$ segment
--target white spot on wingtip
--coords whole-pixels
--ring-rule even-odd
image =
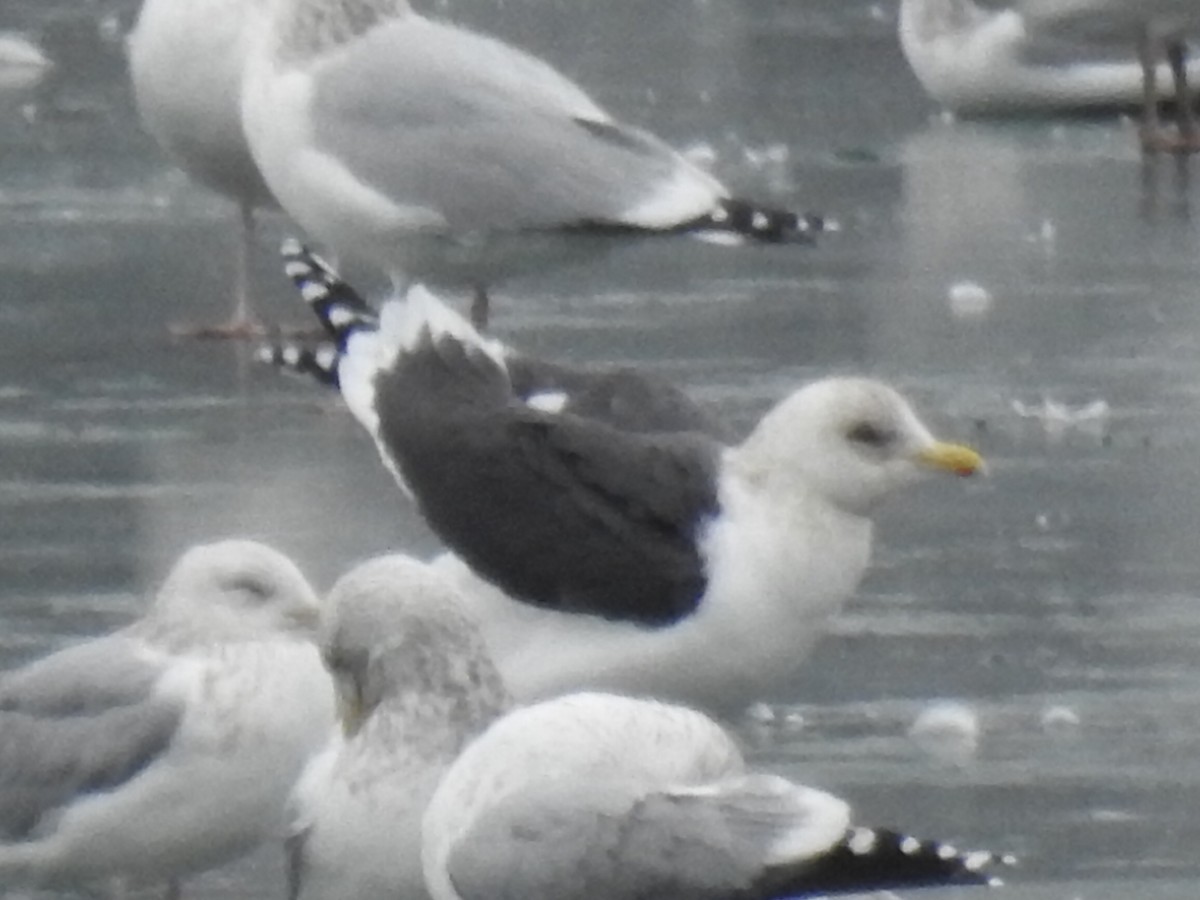
[[[329,309],[326,317],[330,325],[337,329],[341,329],[354,324],[359,321],[359,317],[353,312],[345,307],[341,306],[334,306]]]
[[[728,211],[724,207],[719,207],[711,213],[709,219],[715,224],[722,224],[728,221],[729,215]]]
[[[328,372],[335,369],[338,361],[339,355],[337,348],[330,344],[321,344],[314,353],[314,359],[319,367]]]
[[[299,288],[302,298],[307,302],[311,303],[325,299],[329,296],[329,290],[323,283],[316,281],[305,281]]]
[[[261,345],[254,351],[254,360],[259,363],[274,364],[276,360],[276,348],[271,345]]]
[[[948,861],[958,856],[958,851],[953,845],[947,844],[939,844],[936,850],[936,854],[940,860]]]
[[[313,269],[305,262],[293,259],[285,262],[284,269],[285,275],[292,279],[310,275]]]
[[[280,357],[284,364],[294,367],[298,365],[302,357],[301,349],[294,345],[287,345],[282,348]]]
[[[561,413],[565,407],[569,399],[568,395],[562,391],[547,391],[529,395],[526,399],[526,403],[530,408],[553,414]]]
[[[859,856],[869,855],[875,849],[877,842],[877,835],[874,830],[867,828],[854,828],[846,845],[852,854]]]
[[[992,862],[994,858],[993,854],[987,851],[971,851],[963,855],[962,863],[964,868],[969,871],[975,872],[980,870]]]
[[[759,231],[764,230],[769,226],[769,218],[765,213],[758,211],[753,214],[751,222],[752,228]]]
[[[898,848],[901,853],[909,856],[916,855],[921,850],[921,842],[917,839],[911,836],[905,836],[899,843]]]

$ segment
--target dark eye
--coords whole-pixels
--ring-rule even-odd
[[[847,439],[853,442],[876,448],[882,448],[894,441],[896,435],[893,430],[882,428],[870,422],[861,422],[852,427],[847,433]]]
[[[272,595],[271,586],[262,580],[249,576],[241,576],[228,580],[223,587],[231,593],[239,593],[255,600],[265,600]]]

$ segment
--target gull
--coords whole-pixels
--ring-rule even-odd
[[[1186,62],[1188,37],[1200,31],[1200,5],[1193,0],[1018,0],[1016,7],[1030,32],[1088,44],[1114,46],[1136,52],[1143,74],[1143,120],[1141,132],[1142,147],[1148,151],[1193,152],[1200,150],[1200,130],[1195,119],[1193,94],[1189,85]],[[1161,128],[1158,112],[1157,68],[1164,57],[1170,68],[1174,83],[1174,97],[1178,120],[1178,132],[1170,133]]]
[[[539,59],[495,39],[418,15],[405,0],[272,0],[266,15],[258,17],[242,90],[245,133],[258,166],[280,204],[309,234],[338,252],[358,254],[388,271],[400,296],[415,281],[443,282],[475,289],[472,317],[478,326],[487,320],[486,286],[509,273],[532,270],[610,245],[612,239],[638,235],[691,234],[716,242],[809,242],[823,226],[820,217],[765,208],[733,197],[721,183],[649,133],[613,119],[579,87]]]
[[[956,884],[993,885],[1000,881],[990,870],[1015,860],[986,851],[962,852],[947,844],[853,824],[847,803],[830,793],[747,768],[735,740],[713,720],[689,708],[611,694],[579,693],[511,711],[470,744],[444,776],[425,813],[422,828],[426,882],[433,900],[583,900],[629,900],[657,896],[686,900],[755,900]]]
[[[225,863],[282,834],[284,806],[296,776],[333,727],[333,691],[312,640],[318,620],[317,598],[301,573],[287,557],[257,542],[230,540],[193,547],[178,560],[141,619],[123,630],[57,652],[0,677],[0,882],[75,886],[103,879],[167,880],[170,896],[178,896],[179,878]]]
[[[319,647],[341,698],[342,724],[325,749],[311,760],[293,793],[288,848],[291,900],[373,900],[380,897],[426,897],[420,851],[420,818],[442,774],[465,745],[508,707],[508,696],[475,628],[449,584],[426,564],[399,554],[367,561],[341,577],[330,593],[323,618]]]
[[[52,70],[53,64],[39,44],[29,37],[19,32],[4,30],[0,30],[0,99],[4,99],[7,95],[18,95],[37,84]]]
[[[1110,108],[1139,105],[1144,99],[1143,69],[1129,54],[1115,55],[1117,48],[1089,46],[1052,34],[1041,34],[1017,8],[982,8],[973,0],[902,0],[899,21],[899,37],[905,57],[924,90],[941,105],[963,114],[988,114]]]
[[[382,460],[450,551],[439,563],[469,599],[508,686],[522,702],[585,688],[654,695],[723,712],[735,712],[751,702],[789,697],[805,654],[857,586],[870,560],[873,512],[886,497],[932,470],[970,476],[984,465],[974,449],[936,440],[905,399],[885,383],[866,378],[830,377],[799,388],[765,415],[744,441],[731,444],[698,430],[636,430],[555,404],[541,406],[515,394],[506,352],[422,288],[385,303],[378,317],[340,302],[320,282],[307,282],[306,296],[338,343],[328,360],[348,409],[374,439]]]
[[[256,210],[276,208],[276,204],[251,155],[241,124],[241,78],[248,45],[247,26],[256,9],[268,0],[145,0],[128,44],[129,64],[135,102],[143,125],[173,162],[203,185],[233,200],[237,204],[240,224],[234,264],[233,311],[229,320],[222,325],[185,330],[198,336],[241,337],[262,334],[250,307],[249,270]]]

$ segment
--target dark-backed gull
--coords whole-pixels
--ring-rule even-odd
[[[505,680],[519,698],[532,699],[586,687],[649,694],[721,709],[794,694],[794,679],[808,649],[856,587],[869,562],[873,511],[881,499],[930,470],[973,475],[983,463],[972,449],[935,440],[900,394],[881,382],[863,378],[828,378],[800,388],[767,413],[745,440],[732,446],[699,431],[635,431],[564,409],[549,410],[515,395],[504,349],[418,286],[403,300],[386,301],[379,319],[336,301],[325,280],[301,279],[302,291],[337,337],[338,346],[324,358],[352,412],[373,437],[385,464],[415,499],[430,526],[452,551],[441,562],[471,600]]]

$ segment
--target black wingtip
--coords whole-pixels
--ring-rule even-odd
[[[1000,886],[1003,882],[995,870],[1016,865],[1014,856],[986,851],[961,851],[946,842],[920,839],[886,829],[852,828],[842,840],[817,860],[810,861],[779,896],[794,896],[802,890],[806,893],[848,893],[864,891],[945,886]]]
[[[331,343],[323,343],[315,347],[308,347],[290,343],[286,344],[265,344],[259,347],[255,354],[256,361],[273,366],[287,372],[313,378],[319,382],[334,388],[339,388],[338,368],[340,354],[336,346]]]
[[[375,310],[352,288],[316,253],[296,239],[288,237],[281,246],[285,272],[314,312],[329,335],[337,340],[340,347],[344,347],[345,341],[354,331],[364,328],[373,329],[378,324]]]
[[[724,233],[764,243],[814,243],[819,235],[827,230],[827,223],[823,215],[807,212],[802,213],[760,206],[743,200],[725,198],[715,210],[690,224],[688,230],[699,233]]]

